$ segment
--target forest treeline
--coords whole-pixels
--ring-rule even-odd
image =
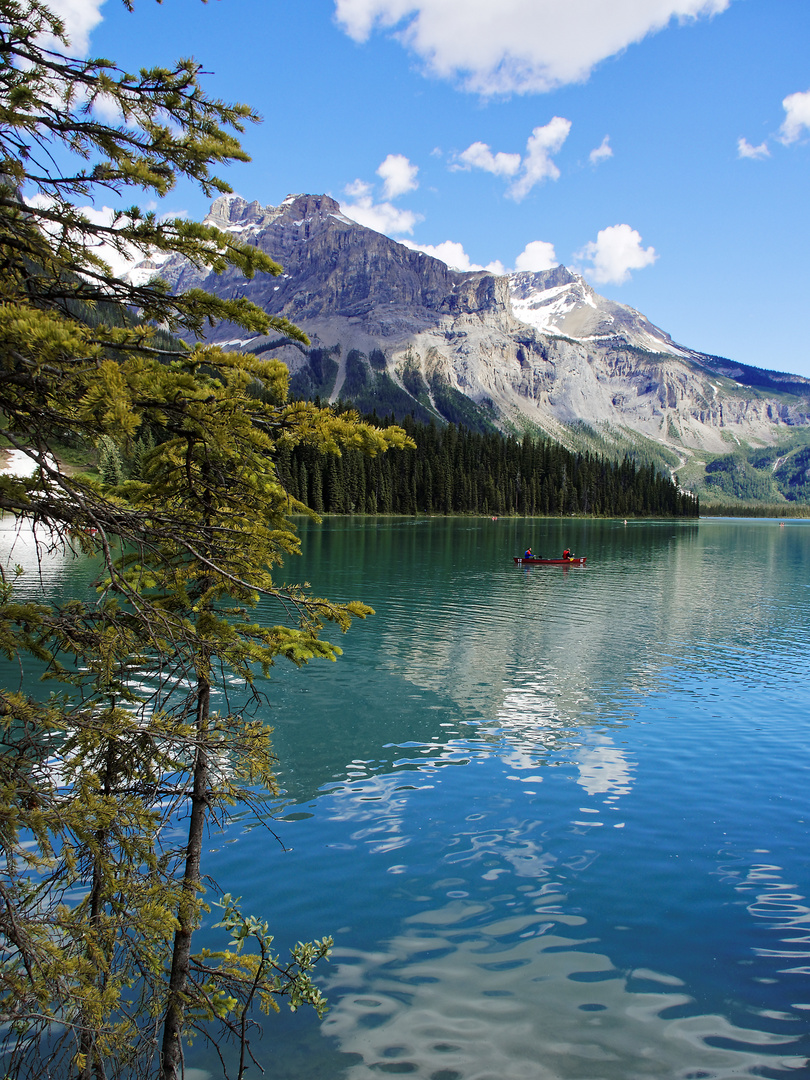
[[[732,504],[738,500],[752,501],[777,507],[783,499],[793,504],[806,504],[810,496],[810,446],[806,445],[806,436],[800,432],[791,443],[755,448],[739,447],[734,453],[717,458],[706,465],[705,480],[708,498]]]
[[[506,437],[496,432],[481,433],[451,424],[441,427],[407,418],[398,422],[416,442],[416,449],[370,458],[353,449],[345,449],[340,457],[302,445],[278,452],[276,462],[283,485],[294,496],[319,513],[446,514],[638,516],[699,517],[699,501],[650,465],[640,464],[627,456],[622,462],[589,453],[574,453],[547,439]],[[381,420],[375,415],[367,419],[383,427],[394,423],[394,417]]]
[[[793,503],[769,504],[761,503],[756,505],[733,503],[724,504],[718,503],[713,503],[703,508],[703,516],[708,517],[774,518],[810,518],[810,505]]]

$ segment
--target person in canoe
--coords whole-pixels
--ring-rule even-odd
[[[571,561],[573,557],[570,551],[567,547],[563,552],[562,558],[566,561]]]
[[[523,558],[529,559],[527,558],[533,558],[532,551],[530,547],[525,550]]]

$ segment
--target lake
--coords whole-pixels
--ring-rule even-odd
[[[345,656],[301,670],[279,666],[264,687],[284,794],[272,835],[244,819],[210,839],[206,868],[252,912],[268,918],[282,953],[293,941],[333,934],[336,950],[320,976],[332,1007],[322,1023],[309,1013],[272,1015],[256,1051],[268,1076],[285,1080],[364,1080],[395,1073],[431,1080],[629,1080],[810,1075],[810,657],[810,522],[761,520],[641,521],[337,518],[301,526],[304,557],[284,568],[290,580],[308,580],[317,596],[364,600],[377,610],[341,640]],[[586,567],[518,567],[511,558],[527,547],[555,557],[566,547],[589,557]],[[87,563],[54,562],[45,587],[61,592],[86,585]],[[188,1080],[216,1074],[200,1043],[186,1054]]]

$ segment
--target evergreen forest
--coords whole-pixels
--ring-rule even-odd
[[[452,423],[442,427],[407,417],[399,422],[416,444],[416,448],[371,458],[349,447],[339,457],[305,444],[278,450],[276,465],[289,494],[319,513],[398,514],[467,514],[535,516],[556,515],[699,517],[699,500],[651,466],[627,457],[620,461],[587,452],[575,453],[548,439],[518,438],[494,432],[478,432]],[[382,428],[394,423],[394,416],[381,420],[374,414],[369,420]]]
[[[707,464],[705,470],[705,484],[707,497],[714,503],[733,503],[739,500],[778,505],[784,501],[795,506],[806,504],[810,498],[810,448],[805,433],[799,433],[789,442],[774,446],[753,448],[739,447],[734,453],[717,458]]]

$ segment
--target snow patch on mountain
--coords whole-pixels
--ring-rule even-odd
[[[168,262],[171,257],[169,253],[156,253],[147,258],[134,263],[120,276],[126,281],[137,287],[143,287],[151,280],[156,277],[163,266]]]
[[[339,204],[327,195],[291,195],[275,208],[233,195],[217,198],[204,221],[254,244],[285,268],[281,276],[258,274],[247,281],[234,269],[217,276],[175,255],[164,264],[141,264],[147,278],[158,271],[173,289],[203,288],[225,297],[244,296],[272,315],[286,317],[306,331],[315,351],[329,350],[339,366],[333,382],[324,389],[333,401],[343,390],[349,355],[383,356],[384,368],[367,368],[367,386],[372,390],[379,370],[403,391],[418,374],[438,411],[442,403],[431,388],[438,386],[464,396],[508,430],[540,430],[565,442],[573,422],[598,431],[632,433],[685,453],[691,447],[722,453],[735,439],[766,446],[792,427],[810,425],[810,380],[807,394],[794,377],[785,376],[785,394],[777,384],[767,393],[732,384],[736,365],[682,347],[638,311],[597,294],[580,275],[561,265],[545,271],[502,275],[484,271],[458,271],[425,252],[416,251],[343,215]],[[207,340],[234,349],[270,343],[294,373],[321,380],[324,372],[311,370],[310,351],[269,338],[246,339],[237,325],[221,324],[206,333]]]
[[[547,271],[514,273],[509,277],[511,306],[515,317],[541,333],[586,342],[607,341],[618,338],[629,344],[647,351],[687,358],[692,355],[691,351],[676,345],[666,333],[653,326],[643,315],[631,308],[609,300],[596,293],[581,276],[561,265]]]

